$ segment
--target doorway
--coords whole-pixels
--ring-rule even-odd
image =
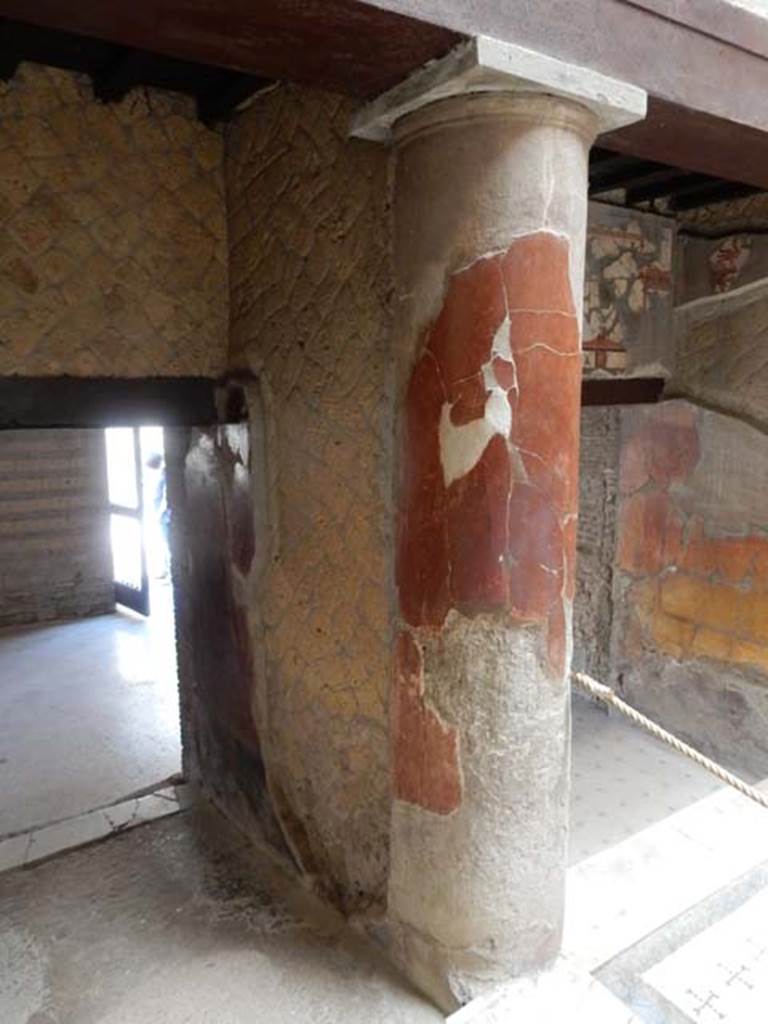
[[[0,863],[12,856],[21,864],[57,844],[75,845],[94,837],[94,828],[122,827],[142,800],[144,807],[164,808],[150,795],[170,789],[180,780],[181,754],[172,590],[167,535],[168,508],[164,496],[163,430],[159,426],[76,429],[14,430],[0,432],[0,460],[5,470],[0,493],[0,554],[11,572],[4,576],[0,596]]]
[[[170,513],[167,496],[165,468],[164,434],[161,426],[109,427],[104,430],[109,513],[110,540],[116,603],[145,617],[172,612],[169,536]]]

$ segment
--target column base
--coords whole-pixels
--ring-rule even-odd
[[[442,946],[432,936],[425,936],[403,923],[390,923],[392,945],[391,952],[396,964],[418,990],[422,992],[446,1014],[453,1015],[463,1007],[483,1005],[509,986],[525,985],[532,978],[539,977],[539,971],[548,972],[556,963],[560,947],[560,932],[552,932],[550,950],[545,951],[539,946],[532,957],[532,963],[509,963],[490,958],[477,951],[469,949],[452,949]],[[486,1020],[481,1015],[466,1020]],[[515,975],[520,975],[519,981],[509,982]]]

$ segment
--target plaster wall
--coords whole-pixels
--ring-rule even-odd
[[[673,291],[678,240],[674,222],[668,218],[593,201],[588,209],[584,296],[583,350],[584,378],[670,377],[676,368]],[[613,584],[621,407],[584,407],[581,418],[576,584],[574,608],[574,667],[607,681],[614,667],[610,655],[613,609]]]
[[[627,409],[623,411],[614,603],[614,655],[618,683],[629,701],[725,762],[762,777],[768,774],[768,518],[764,484],[768,476],[768,447],[764,433],[738,420],[678,400],[653,407]]]
[[[337,96],[281,86],[258,97],[228,130],[226,157],[230,251],[231,309],[230,367],[259,374],[260,412],[267,454],[263,484],[268,518],[269,552],[262,573],[248,594],[252,628],[259,634],[260,671],[250,675],[250,698],[259,710],[269,745],[266,767],[268,787],[288,845],[298,864],[334,901],[351,911],[383,904],[388,868],[390,789],[387,716],[390,669],[390,487],[392,394],[389,351],[390,293],[387,150],[346,138],[353,105]]]
[[[119,104],[102,105],[93,99],[87,77],[38,65],[23,64],[11,82],[0,84],[0,178],[4,181],[0,201],[0,374],[100,376],[218,375],[225,366],[227,330],[227,279],[221,136],[196,121],[191,101],[156,90],[133,91]]]
[[[764,475],[768,465],[768,378],[764,366],[768,253],[759,234],[737,231],[719,238],[679,236],[674,264],[676,308],[661,319],[643,314],[628,333],[628,349],[645,330],[671,375],[667,392],[689,398],[656,406],[582,411],[579,550],[575,618],[575,662],[620,686],[630,701],[698,745],[745,771],[765,775],[768,740],[761,596],[766,585],[762,548],[765,538]],[[738,228],[747,216],[758,217],[761,204],[746,199],[688,216],[687,223]],[[587,297],[596,268],[588,246]],[[600,532],[615,515],[615,538]],[[614,468],[620,464],[620,485],[616,496]],[[610,313],[610,304],[601,306],[601,317]]]
[[[670,218],[591,201],[588,214],[584,299],[584,373],[586,377],[609,376],[629,377],[670,376],[674,367],[673,296],[673,254],[676,241],[675,224]]]
[[[748,285],[756,283],[768,277],[768,238],[765,234],[744,231],[713,238],[681,235],[678,242],[679,256],[677,261],[676,300],[678,305],[684,306],[693,301],[710,297],[719,297]],[[713,308],[718,308],[718,303],[712,303]]]
[[[103,432],[96,430],[0,431],[0,625],[20,624],[105,613],[115,608],[107,507],[106,464]]]
[[[672,384],[674,392],[765,427],[768,423],[768,371],[765,354],[768,341],[768,282],[763,280],[743,289],[710,298],[701,299],[679,309],[677,314],[678,356],[676,371]]]

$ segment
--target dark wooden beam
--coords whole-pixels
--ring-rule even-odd
[[[101,71],[92,75],[92,81],[94,96],[104,102],[117,102],[123,99],[131,89],[145,82],[146,67],[148,55],[143,51],[127,49],[121,49],[113,61]]]
[[[600,406],[658,403],[662,395],[665,383],[664,378],[585,378],[582,383],[581,399],[583,406]]]
[[[0,430],[27,428],[68,428],[131,425],[202,426],[219,422],[216,398],[221,382],[202,377],[125,379],[60,377],[56,378],[0,377]]]
[[[15,70],[22,60],[93,74],[114,60],[123,48],[112,43],[8,19],[1,19],[0,24],[0,63],[2,67]]]
[[[669,209],[674,212],[689,210],[703,206],[745,197],[764,191],[753,186],[719,180],[703,184],[696,188],[692,187],[669,197]]]
[[[10,81],[15,74],[21,61],[20,56],[13,45],[13,24],[4,19],[0,19],[0,80]]]
[[[765,20],[736,7],[730,0],[549,0],[545,2],[482,0],[460,3],[455,0],[375,0],[376,6],[417,18],[424,18],[466,34],[484,33],[638,85],[660,99],[768,131],[768,59],[768,27]]]
[[[600,145],[632,156],[655,160],[675,167],[768,189],[768,131],[763,131],[654,98],[650,98],[647,118],[643,121],[600,137]]]
[[[450,30],[353,0],[199,0],[115,0],[105,3],[89,0],[0,0],[0,16],[101,39],[128,47],[251,74],[267,79],[286,78],[342,93],[365,97],[375,95],[402,80],[415,68],[448,52],[462,37]]]
[[[506,2],[502,0],[474,0],[470,3],[439,0],[375,0],[378,6],[416,17],[426,16],[461,33],[480,32],[584,66],[645,88],[652,99],[649,120],[603,137],[598,145],[637,157],[768,188],[768,27],[765,21],[723,0],[551,0],[544,2]]]
[[[697,187],[701,184],[721,179],[714,179],[710,176],[682,171],[678,168],[667,168],[666,173],[661,172],[657,175],[653,175],[628,187],[626,193],[626,205],[632,205],[662,198],[678,191],[684,191],[686,187]]]
[[[475,0],[461,5],[454,0],[267,0],[79,0],[0,0],[0,15],[145,50],[272,79],[289,79],[353,96],[368,97],[389,88],[427,61],[441,56],[466,35],[483,32],[643,86],[652,95],[648,120],[603,137],[599,146],[652,161],[768,189],[768,43],[763,22],[721,0],[694,5],[688,0],[550,0],[546,3],[501,3],[497,0]]]
[[[200,120],[209,125],[228,120],[239,106],[258,92],[274,84],[268,79],[259,79],[249,75],[230,73],[227,82],[210,88],[197,97],[197,113]]]
[[[589,180],[590,190],[600,188],[605,181],[610,189],[611,181],[617,174],[621,176],[637,166],[638,161],[634,156],[617,153],[613,153],[610,157],[602,155],[598,162],[594,164],[590,159],[589,172]]]
[[[639,160],[635,157],[617,156],[612,161],[601,160],[594,168],[590,160],[589,175],[589,195],[598,194],[620,188],[628,188],[650,179],[659,180],[662,175],[667,177],[680,172],[655,162]]]
[[[615,151],[605,149],[599,146],[595,145],[590,149],[589,159],[590,171],[593,166],[598,166],[603,163],[614,160],[617,155]]]
[[[197,99],[200,118],[209,124],[227,119],[239,104],[271,83],[263,78],[141,50],[133,49],[68,32],[5,20],[0,23],[0,79],[11,80],[21,61],[27,60],[82,72],[91,77],[95,98],[103,102],[119,102],[136,86],[151,86],[182,93]]]

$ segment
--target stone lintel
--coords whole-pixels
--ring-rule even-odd
[[[647,93],[641,88],[578,65],[507,42],[480,35],[462,43],[443,58],[430,62],[403,81],[362,108],[353,119],[350,132],[353,137],[383,142],[390,140],[393,125],[400,118],[432,102],[469,93],[518,91],[545,93],[573,100],[590,109],[597,116],[599,133],[614,130],[643,119],[646,115]]]

